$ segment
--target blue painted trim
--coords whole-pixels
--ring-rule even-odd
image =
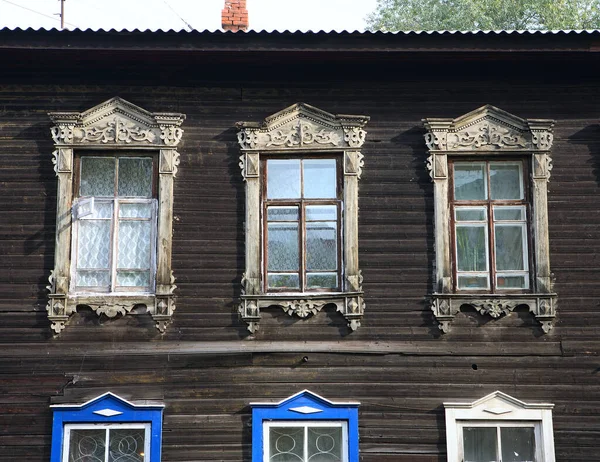
[[[263,430],[263,421],[312,421],[327,420],[346,421],[348,433],[348,462],[359,462],[358,407],[360,403],[333,403],[307,390],[276,404],[266,404],[261,403],[251,404],[252,410],[252,462],[263,462]],[[290,409],[303,406],[319,409],[322,411],[306,414],[293,411]]]
[[[50,462],[62,462],[62,455],[65,424],[99,423],[110,424],[135,423],[150,423],[150,457],[149,462],[161,462],[162,426],[162,416],[163,406],[137,406],[111,393],[107,393],[92,400],[80,406],[52,406],[53,414],[51,457]],[[108,408],[122,413],[111,417],[96,414],[93,412]]]

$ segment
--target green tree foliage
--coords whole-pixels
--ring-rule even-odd
[[[537,30],[596,29],[600,28],[600,0],[377,0],[376,10],[367,17],[368,30],[400,31],[421,30]]]

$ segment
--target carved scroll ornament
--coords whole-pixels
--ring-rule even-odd
[[[153,145],[176,146],[182,138],[183,131],[180,127],[185,118],[184,114],[170,113],[151,113],[120,98],[115,97],[85,112],[54,112],[49,114],[56,125],[50,129],[52,137],[56,145],[125,145],[136,146]]]
[[[441,332],[445,333],[449,332],[451,323],[464,305],[470,306],[482,315],[496,319],[513,312],[516,307],[522,305],[528,306],[530,311],[538,322],[543,332],[548,333],[553,327],[553,321],[556,315],[557,298],[555,294],[518,294],[507,296],[490,294],[486,296],[450,294],[434,294],[431,299],[430,307],[437,322]]]
[[[254,333],[258,330],[261,317],[260,310],[270,306],[279,306],[286,314],[303,319],[307,318],[318,313],[327,305],[331,304],[336,306],[336,311],[340,312],[346,319],[349,329],[353,331],[359,328],[361,324],[361,320],[364,314],[365,304],[361,294],[344,293],[344,294],[319,295],[312,298],[297,299],[293,298],[288,299],[267,294],[263,296],[246,297],[242,293],[242,299],[237,308],[238,313],[241,319],[246,322],[248,331]]]
[[[283,110],[267,118],[263,124],[259,124],[251,122],[241,122],[237,124],[238,130],[238,143],[243,150],[276,148],[289,149],[356,148],[361,147],[364,143],[366,136],[366,132],[363,127],[370,118],[363,116],[334,115],[303,103],[298,103]]]

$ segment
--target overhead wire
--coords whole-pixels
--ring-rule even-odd
[[[48,15],[39,11],[20,5],[9,0],[0,0],[4,2],[23,9],[31,12],[45,17],[60,22],[60,19],[53,16]],[[73,27],[77,26],[71,23],[65,22],[65,24],[67,24]]]
[[[179,15],[167,1],[168,0],[163,0],[164,4],[184,23],[190,30],[191,31],[195,30],[194,29],[184,18]]]

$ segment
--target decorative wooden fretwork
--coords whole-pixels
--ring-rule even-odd
[[[179,154],[176,148],[181,140],[183,131],[180,127],[186,116],[178,113],[152,113],[122,99],[115,97],[84,112],[53,112],[48,114],[55,125],[50,129],[55,146],[53,154],[54,169],[58,178],[56,243],[54,268],[49,279],[49,299],[47,310],[52,329],[57,335],[62,331],[71,315],[75,313],[78,305],[88,306],[98,314],[111,317],[128,314],[136,305],[144,305],[152,316],[160,332],[164,332],[171,320],[175,309],[175,299],[173,293],[176,288],[171,268],[172,227],[173,213],[173,183],[179,163]],[[72,215],[74,154],[83,155],[91,150],[116,152],[124,150],[138,152],[158,152],[158,243],[156,257],[156,283],[154,292],[138,294],[126,293],[94,294],[78,292],[70,292]]]
[[[553,120],[539,119],[522,119],[489,104],[455,119],[435,118],[422,119],[426,130],[425,140],[429,153],[427,168],[434,184],[435,232],[435,242],[434,289],[430,295],[432,311],[442,332],[448,332],[450,323],[463,305],[469,305],[481,313],[496,318],[508,314],[519,305],[527,305],[546,334],[552,329],[557,307],[557,297],[553,289],[553,276],[550,270],[547,207],[547,185],[552,167],[550,152],[553,140]],[[449,172],[449,158],[463,157],[492,159],[499,156],[505,158],[513,156],[530,159],[531,223],[533,267],[530,271],[532,284],[530,292],[517,294],[499,293],[480,294],[453,293],[451,245],[450,241]]]

